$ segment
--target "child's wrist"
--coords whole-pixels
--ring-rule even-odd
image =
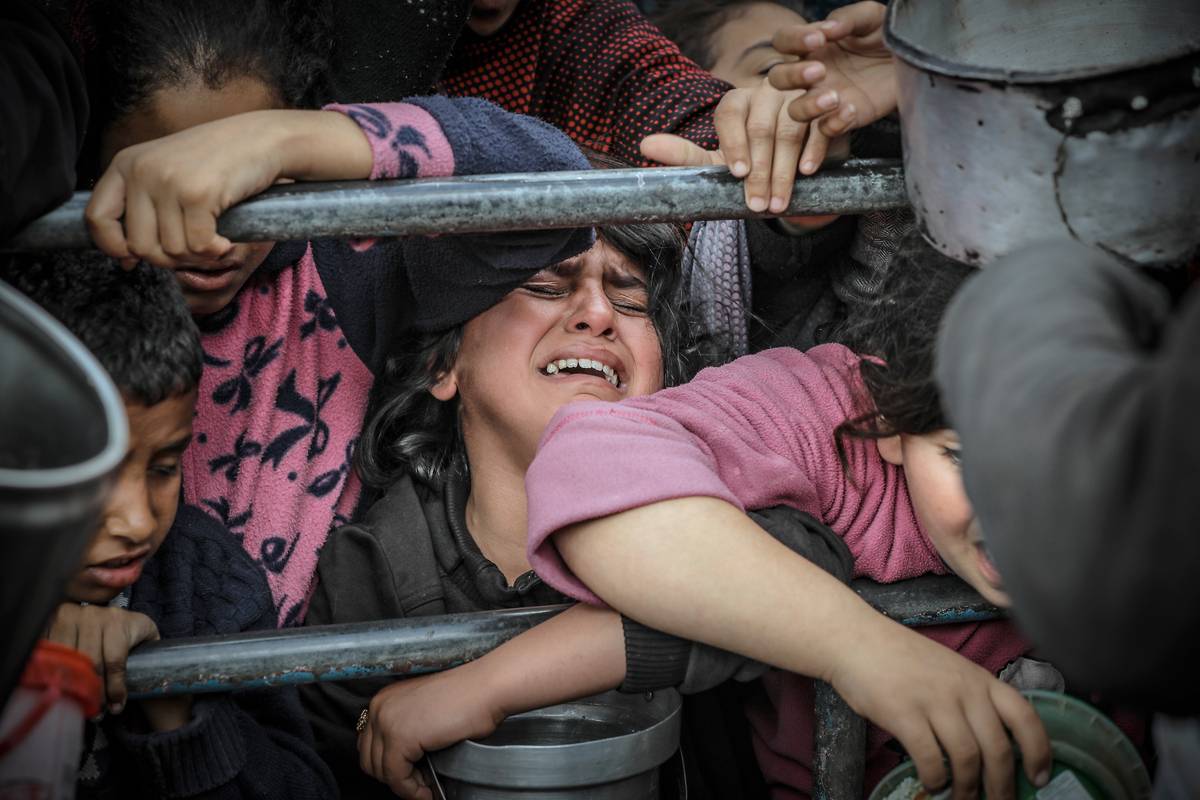
[[[300,180],[355,180],[368,178],[372,172],[373,154],[367,136],[351,118],[337,111],[299,111],[265,112],[274,114],[270,127],[273,133],[268,137],[273,154],[280,159],[278,176]]]

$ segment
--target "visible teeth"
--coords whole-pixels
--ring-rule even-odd
[[[555,374],[558,372],[558,368],[555,363],[551,363],[547,365],[545,370],[547,374]]]
[[[608,376],[609,382],[615,387],[619,385],[619,381],[615,374]]]
[[[602,370],[607,377],[611,378],[614,374],[612,368],[606,365],[602,365]]]
[[[559,370],[565,369],[568,365],[568,361],[565,359],[559,359],[557,362],[557,366]]]
[[[578,359],[574,358],[567,358],[565,364],[567,368],[577,368],[579,365]]]

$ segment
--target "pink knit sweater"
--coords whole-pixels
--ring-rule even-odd
[[[689,384],[617,404],[577,403],[560,410],[548,426],[528,475],[531,564],[549,584],[582,601],[601,602],[568,568],[554,546],[553,533],[565,526],[663,500],[693,496],[717,497],[746,510],[785,504],[812,514],[841,534],[855,558],[855,574],[885,583],[947,570],[917,522],[901,469],[882,460],[873,441],[844,439],[848,471],[839,462],[834,435],[837,425],[862,412],[858,356],[841,345],[823,345],[805,353],[785,348],[747,356],[722,367],[703,371]],[[771,704],[748,708],[757,756],[774,797],[803,797],[810,793],[813,735],[812,681],[789,673],[771,672],[764,681]],[[1002,622],[929,628],[922,631],[994,672],[1028,649],[1010,624]],[[874,728],[869,735],[868,788],[898,759],[881,747],[889,736]]]

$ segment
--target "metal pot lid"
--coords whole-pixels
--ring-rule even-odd
[[[917,68],[950,77],[1011,84],[1043,84],[1103,76],[1150,66],[1200,52],[1200,3],[1195,0],[1144,0],[1135,4],[1122,0],[1056,0],[1052,3],[1033,0],[892,0],[888,9],[883,37],[893,53]],[[1193,78],[1200,88],[1200,71]]]

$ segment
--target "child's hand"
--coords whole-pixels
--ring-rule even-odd
[[[860,2],[834,10],[824,22],[785,27],[773,38],[773,46],[781,52],[798,55],[801,60],[775,66],[769,73],[769,83],[782,90],[808,89],[807,93],[792,101],[788,108],[790,116],[798,122],[813,123],[824,138],[816,142],[832,139],[869,124],[891,113],[897,105],[895,69],[892,57],[884,44],[882,30],[887,7],[877,2]]]
[[[140,642],[159,640],[159,632],[154,622],[146,615],[124,609],[92,605],[81,606],[73,603],[65,603],[60,605],[53,615],[47,635],[48,639],[81,651],[90,658],[104,681],[106,704],[111,713],[120,713],[124,708],[127,697],[125,681],[127,655]]]
[[[95,186],[85,217],[96,246],[114,258],[141,259],[165,268],[217,262],[233,248],[231,241],[216,232],[217,218],[229,207],[268,188],[281,179],[351,179],[368,177],[373,163],[368,140],[351,119],[337,112],[269,110],[250,112],[212,121],[120,150]]]
[[[1032,706],[1014,689],[998,680],[982,668],[940,644],[889,622],[887,632],[864,634],[859,641],[862,647],[850,648],[830,676],[831,684],[855,711],[896,736],[913,759],[921,781],[930,790],[942,788],[952,776],[954,798],[978,797],[981,777],[987,796],[996,800],[1015,797],[1013,753],[1009,730],[1020,749],[1025,773],[1034,784],[1042,787],[1049,778],[1052,757],[1048,736]],[[947,776],[943,759],[948,757],[952,775]]]
[[[505,715],[488,697],[485,681],[470,672],[470,664],[447,672],[400,681],[377,693],[370,702],[365,726],[359,734],[358,745],[361,768],[405,800],[432,800],[432,793],[416,766],[426,753],[446,747],[469,738],[480,738],[492,733]]]
[[[752,211],[781,213],[789,204],[798,169],[806,174],[814,173],[830,146],[823,134],[803,123],[796,122],[787,112],[788,104],[801,96],[804,92],[782,92],[765,81],[760,87],[753,89],[732,89],[724,96],[715,112],[714,119],[721,149],[709,152],[681,137],[670,134],[656,134],[646,137],[641,144],[641,151],[646,158],[671,166],[729,165],[732,174],[745,179],[744,186],[747,205]],[[833,147],[844,156],[849,153],[848,142],[844,140]]]

